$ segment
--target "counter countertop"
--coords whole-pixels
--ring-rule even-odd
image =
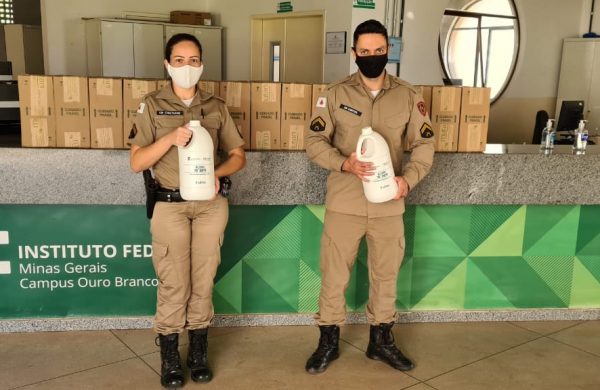
[[[551,156],[540,155],[538,145],[501,145],[492,147],[503,154],[463,153],[436,153],[432,172],[408,195],[407,204],[596,204],[600,202],[600,146],[589,146],[585,156],[572,156],[570,146],[558,145]],[[0,204],[77,204],[144,205],[145,201],[142,175],[133,173],[129,167],[129,152],[124,150],[52,149],[0,148]],[[240,205],[323,204],[327,172],[310,162],[304,152],[280,151],[247,151],[247,167],[232,177],[233,185],[230,203]]]

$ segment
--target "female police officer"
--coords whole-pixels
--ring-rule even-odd
[[[130,133],[130,161],[133,171],[138,172],[151,168],[160,187],[151,223],[153,263],[159,281],[154,329],[158,334],[161,351],[161,384],[167,387],[180,387],[184,381],[178,348],[178,336],[184,329],[188,329],[190,342],[187,363],[191,370],[191,378],[195,381],[207,382],[213,378],[207,363],[207,329],[213,317],[212,293],[214,276],[220,260],[220,249],[228,216],[228,201],[218,194],[219,177],[231,175],[245,166],[244,143],[222,100],[197,88],[197,84],[203,69],[201,44],[194,36],[187,34],[176,34],[166,44],[164,63],[172,82],[160,90],[148,94],[140,105],[135,123]],[[178,157],[177,146],[183,146],[190,140],[192,133],[186,126],[189,120],[199,120],[213,138],[215,159],[218,163],[217,147],[228,153],[228,158],[215,168],[215,197],[208,201],[184,201],[179,194]]]

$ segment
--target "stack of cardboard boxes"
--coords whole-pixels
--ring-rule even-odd
[[[19,88],[22,128],[22,145],[28,147],[127,148],[128,137],[134,122],[139,104],[146,94],[167,85],[168,80],[148,80],[59,76],[19,76]],[[223,99],[238,130],[246,142],[245,148],[256,150],[301,150],[305,148],[304,135],[317,100],[325,92],[326,84],[308,84],[232,81],[203,81],[199,84],[201,89]],[[484,150],[487,139],[490,103],[490,88],[431,86],[417,86],[431,119],[436,139],[436,152],[479,152]]]
[[[56,147],[56,127],[53,84],[51,76],[18,76],[19,97],[22,145],[36,147]]]

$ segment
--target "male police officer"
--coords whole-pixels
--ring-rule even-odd
[[[415,366],[395,345],[391,329],[396,317],[395,305],[397,276],[404,253],[404,229],[403,224],[404,198],[429,171],[433,161],[434,147],[433,133],[423,99],[413,87],[401,80],[386,73],[388,38],[386,28],[376,20],[368,20],[357,26],[353,38],[353,56],[360,71],[330,86],[318,100],[306,137],[306,150],[310,160],[331,171],[327,184],[326,209],[320,256],[322,280],[318,312],[315,317],[320,329],[319,346],[306,363],[308,373],[321,373],[339,356],[339,325],[344,323],[346,314],[344,295],[361,238],[367,235],[370,290],[366,313],[370,328],[370,338],[366,354],[369,358],[383,361],[398,370],[410,370]],[[369,203],[365,198],[361,181],[368,181],[374,170],[372,163],[359,162],[354,151],[362,128],[369,126],[381,134],[388,144],[394,169],[397,175],[398,192],[394,200],[383,203]],[[411,151],[410,161],[403,167],[403,140]]]

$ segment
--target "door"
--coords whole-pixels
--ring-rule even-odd
[[[134,62],[135,69],[134,73],[136,78],[155,78],[159,79],[164,77],[164,68],[163,64],[164,54],[164,49],[163,38],[164,32],[163,25],[158,24],[134,23],[133,26]]]
[[[222,55],[221,28],[215,27],[202,27],[174,26],[170,25],[165,27],[165,44],[174,35],[180,33],[185,33],[193,35],[199,40],[202,46],[202,60],[204,64],[204,69],[201,79],[206,80],[222,80]]]
[[[131,55],[134,51],[133,36],[133,23],[101,21],[101,43],[102,49],[101,53],[102,69],[102,76],[111,77],[135,77],[134,64],[134,56]]]
[[[324,35],[323,20],[322,16],[310,16],[312,17],[292,18],[286,19],[285,37],[286,37],[283,56],[284,60],[283,79],[287,82],[314,83],[322,83],[323,79],[323,39]]]
[[[323,79],[324,25],[323,15],[317,15],[275,16],[256,17],[252,19],[251,28],[252,32],[251,57],[251,74],[253,80],[310,83],[322,83]]]

